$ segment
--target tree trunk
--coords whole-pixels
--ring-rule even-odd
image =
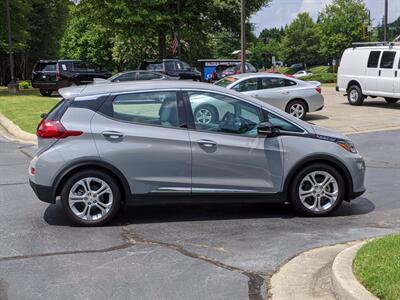
[[[158,38],[159,57],[161,59],[165,58],[166,42],[166,35],[164,30],[160,28]]]

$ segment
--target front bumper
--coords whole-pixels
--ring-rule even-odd
[[[44,202],[54,204],[56,203],[54,195],[54,192],[52,187],[35,184],[32,180],[29,180],[31,186],[36,195],[39,199],[40,200]]]

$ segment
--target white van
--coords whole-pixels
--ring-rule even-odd
[[[342,57],[338,71],[337,84],[336,90],[347,93],[348,100],[351,105],[362,105],[366,96],[377,97],[384,97],[387,103],[392,104],[397,102],[400,98],[400,46],[396,45],[388,45],[386,46],[379,46],[357,47],[346,49]]]

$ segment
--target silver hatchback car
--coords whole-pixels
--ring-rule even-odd
[[[54,204],[59,199],[69,217],[79,225],[103,225],[113,218],[122,204],[145,204],[173,202],[178,203],[199,202],[240,201],[244,203],[261,201],[291,203],[300,213],[311,216],[321,216],[329,214],[339,207],[344,199],[349,201],[364,193],[365,163],[350,140],[344,136],[299,120],[261,101],[237,92],[207,84],[177,81],[147,81],[138,83],[126,83],[80,86],[59,90],[64,99],[44,117],[37,129],[39,150],[31,162],[29,170],[31,186],[40,200]],[[218,109],[218,116],[207,122],[198,121],[194,115],[204,104]]]

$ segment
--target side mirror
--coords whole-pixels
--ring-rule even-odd
[[[258,134],[263,135],[267,137],[275,136],[279,134],[279,129],[273,125],[269,122],[263,122],[259,124],[257,130]]]

